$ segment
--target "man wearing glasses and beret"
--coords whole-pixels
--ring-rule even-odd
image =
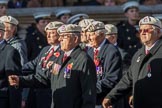
[[[162,104],[162,99],[161,101],[162,93],[162,84],[161,86],[162,79],[161,74],[162,76],[162,58],[161,53],[162,55],[162,46],[161,31],[162,25],[160,20],[154,17],[149,16],[145,16],[147,17],[142,18],[139,23],[140,29],[139,28],[140,39],[143,44],[143,47],[137,51],[137,53],[133,56],[132,63],[128,71],[122,78],[115,88],[109,93],[107,95],[102,103],[104,108],[110,108],[112,104],[113,104],[121,97],[132,91],[132,94],[133,98],[131,98],[130,103],[132,100],[133,106],[135,108],[161,108]]]
[[[35,74],[36,72],[43,71],[48,68],[49,68],[50,64],[51,66],[53,62],[51,59],[54,59],[56,55],[54,54],[60,50],[60,42],[58,41],[59,37],[59,33],[58,35],[57,30],[62,24],[63,26],[63,23],[58,21],[54,21],[49,23],[48,23],[46,27],[45,28],[46,35],[47,39],[49,45],[45,47],[41,50],[39,55],[33,60],[27,63],[23,66],[22,71],[25,74]],[[23,99],[26,100],[23,102],[25,107],[26,108],[50,108],[51,102],[51,89],[47,88],[49,89],[34,89],[33,95],[30,95],[32,94],[27,95],[28,93],[25,95],[27,99],[28,100]],[[28,92],[30,93],[32,91]]]
[[[91,58],[87,55],[85,51],[83,51],[79,45],[80,42],[81,28],[80,26],[73,24],[69,24],[67,25],[63,25],[57,30],[60,36],[59,40],[61,45],[61,50],[64,52],[60,52],[57,57],[54,61],[52,68],[47,71],[43,72],[39,72],[35,75],[23,77],[19,77],[15,75],[11,75],[9,78],[10,85],[16,86],[17,85],[25,87],[25,86],[36,87],[44,86],[42,87],[51,86],[52,92],[52,101],[51,108],[93,108],[95,107],[96,97],[96,73],[95,66]]]

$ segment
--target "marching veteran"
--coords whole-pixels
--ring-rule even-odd
[[[88,40],[89,42],[89,35],[87,33],[87,26],[92,22],[96,20],[92,19],[82,19],[79,23],[78,25],[82,28],[81,37],[81,41],[80,45],[86,52],[88,50],[90,46]]]
[[[41,51],[39,55],[33,60],[29,62],[24,65],[22,70],[24,74],[35,74],[37,72],[42,71],[46,69],[51,65],[52,65],[53,61],[50,59],[54,59],[55,57],[55,53],[59,51],[60,49],[60,43],[58,39],[59,39],[59,33],[58,35],[57,30],[62,24],[63,26],[63,23],[58,21],[54,21],[47,24],[47,26],[45,28],[46,36],[49,46],[44,47]],[[31,105],[36,108],[50,108],[51,102],[51,90],[49,89],[36,89],[34,90],[35,96],[35,98],[28,96],[28,101],[26,101],[26,106],[27,108],[31,108],[31,106],[30,102],[34,103]]]
[[[22,87],[28,86],[32,87],[49,86],[50,84],[52,91],[52,101],[51,108],[93,108],[95,107],[96,97],[96,73],[95,66],[92,60],[86,53],[86,52],[81,49],[79,45],[80,42],[81,28],[80,26],[73,24],[70,24],[66,25],[62,25],[59,29],[58,27],[58,32],[60,36],[59,40],[61,45],[61,49],[64,53],[60,52],[60,55],[54,60],[53,67],[51,70],[43,72],[39,72],[35,75],[23,77],[19,77],[15,75],[11,75],[9,78],[10,85],[15,86],[24,86]]]
[[[88,53],[94,61],[96,66],[97,76],[97,82],[96,86],[97,90],[97,95],[96,108],[101,108],[102,102],[107,93],[115,86],[121,77],[122,73],[121,68],[121,57],[120,53],[114,45],[110,44],[108,40],[105,38],[105,34],[106,32],[104,23],[99,21],[93,21],[88,27],[88,32],[90,33],[89,38],[89,43],[91,47],[88,51]]]
[[[161,31],[162,25],[160,20],[154,17],[149,16],[145,16],[147,17],[142,18],[139,23],[140,29],[139,28],[140,39],[143,44],[143,46],[134,56],[132,60],[132,63],[130,67],[128,72],[124,75],[120,81],[113,90],[109,93],[107,95],[102,103],[104,108],[108,108],[113,104],[121,97],[132,91],[133,95],[133,107],[136,108],[160,108],[162,105],[162,99],[161,101],[162,93],[162,86],[161,84],[162,80],[161,76],[162,72],[162,55],[161,57],[162,50],[162,46]]]
[[[17,33],[18,25],[19,23],[17,19],[11,16],[2,16],[1,18],[0,16],[0,20],[3,22],[4,22],[5,27],[5,31],[4,38],[8,44],[9,44],[14,47],[14,48],[18,50],[19,53],[21,58],[21,62],[22,66],[28,61],[27,56],[27,47],[25,41],[20,38],[16,35]]]
[[[5,42],[4,37],[5,25],[0,20],[0,58],[1,56],[0,65],[0,107],[3,108],[21,108],[21,94],[19,90],[19,89],[14,88],[9,86],[8,83],[7,77],[10,75],[19,75],[21,72],[21,61],[19,53],[15,48],[10,45],[8,45],[6,41]]]

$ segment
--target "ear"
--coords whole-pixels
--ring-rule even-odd
[[[0,32],[0,40],[4,38],[3,37],[1,31]]]
[[[157,29],[157,33],[160,34],[161,33],[160,29]]]
[[[124,14],[127,18],[128,16],[127,12],[126,11]]]
[[[79,36],[74,36],[74,42],[77,43],[78,43],[79,40]]]

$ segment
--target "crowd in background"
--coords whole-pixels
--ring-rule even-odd
[[[132,0],[9,0],[8,5],[9,8],[27,8],[44,7],[49,7],[66,6],[101,6],[103,5],[108,6],[112,6],[121,5],[126,2]],[[161,0],[136,0],[138,1],[140,5],[154,5],[161,4],[162,2]]]

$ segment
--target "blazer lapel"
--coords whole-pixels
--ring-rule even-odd
[[[92,58],[90,59],[94,59],[94,50],[93,52],[94,48],[90,47],[87,53],[88,53],[88,55]]]
[[[5,40],[1,45],[0,43],[0,51],[2,51],[5,47],[7,44]]]
[[[162,45],[162,39],[160,39],[150,51],[151,54],[154,55]]]
[[[101,63],[103,63],[104,57],[105,52],[107,47],[108,47],[109,43],[107,40],[106,40],[102,47],[101,48],[99,52],[99,57],[101,61]]]

